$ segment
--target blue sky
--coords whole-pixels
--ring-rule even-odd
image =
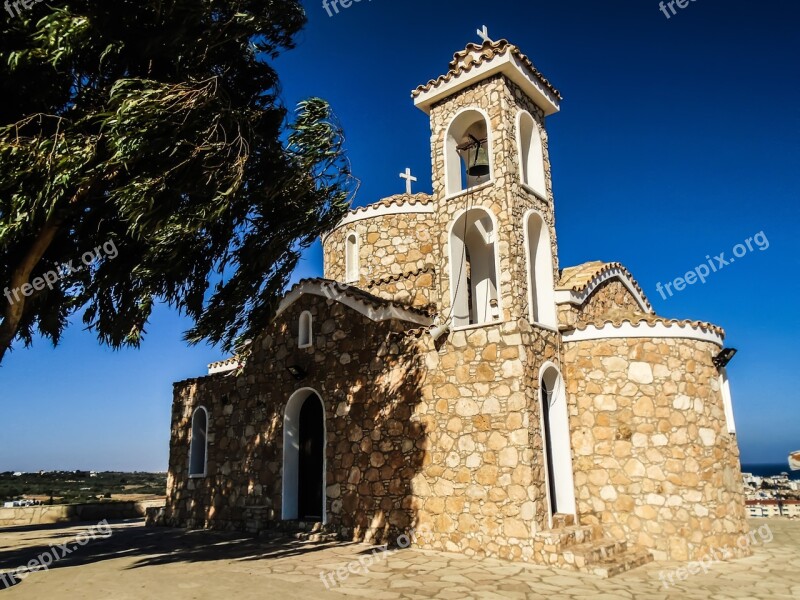
[[[431,192],[428,120],[411,102],[410,90],[445,71],[453,53],[478,38],[474,30],[486,23],[493,38],[505,37],[520,46],[564,95],[561,113],[548,119],[561,266],[592,260],[620,261],[632,271],[661,315],[712,321],[727,328],[729,345],[741,350],[729,367],[743,462],[779,462],[800,446],[800,376],[797,311],[800,202],[800,88],[798,73],[800,6],[792,1],[696,0],[667,20],[653,0],[481,2],[362,0],[330,18],[317,0],[306,3],[311,23],[298,39],[298,48],[277,60],[287,105],[314,94],[330,101],[346,130],[349,156],[362,186],[355,204],[367,204],[405,189],[397,174],[409,166],[420,179],[415,190]],[[186,347],[181,337],[189,322],[163,307],[155,312],[143,349],[114,352],[101,347],[77,323],[55,351],[45,342],[13,352],[0,370],[0,402],[4,425],[0,440],[0,470],[75,469],[165,470],[167,465],[172,382],[204,374],[206,365],[222,356],[214,347]],[[723,251],[730,258],[733,247],[763,230],[770,248],[753,251],[708,279],[664,300],[655,285],[672,280]],[[321,253],[317,246],[306,254],[297,278],[321,274]]]

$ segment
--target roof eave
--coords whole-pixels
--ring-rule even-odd
[[[508,53],[495,57],[468,71],[464,71],[455,75],[448,81],[439,82],[426,91],[422,91],[413,98],[415,106],[429,115],[433,105],[446,97],[454,94],[480,81],[497,74],[502,74],[521,88],[544,112],[545,116],[549,116],[560,111],[560,99],[549,90],[539,78],[527,68],[517,56],[512,53]]]

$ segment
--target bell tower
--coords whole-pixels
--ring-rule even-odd
[[[442,264],[438,273],[442,298],[440,312],[454,329],[525,319],[553,330],[557,327],[553,287],[558,274],[557,251],[545,118],[559,111],[561,96],[518,48],[505,40],[491,41],[484,28],[482,45],[471,44],[455,55],[447,73],[412,91],[415,105],[430,116],[432,135],[433,193]]]

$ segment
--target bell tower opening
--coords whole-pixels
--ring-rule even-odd
[[[492,172],[491,161],[491,141],[487,118],[482,111],[475,109],[467,109],[459,114],[452,122],[448,130],[446,146],[447,194],[451,195],[490,181]]]
[[[490,214],[482,208],[474,208],[463,213],[452,223],[450,238],[451,289],[453,306],[452,314],[454,327],[460,327],[488,323],[500,320],[496,236],[494,221]]]

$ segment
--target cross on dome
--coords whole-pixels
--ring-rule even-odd
[[[489,42],[493,42],[493,41],[489,36],[488,28],[485,24],[484,26],[483,24],[482,29],[479,29],[475,32],[480,36],[484,43],[488,41]]]
[[[410,168],[407,168],[404,173],[400,173],[399,177],[406,180],[406,193],[410,195],[412,192],[412,182],[416,182],[419,178],[412,176]]]

